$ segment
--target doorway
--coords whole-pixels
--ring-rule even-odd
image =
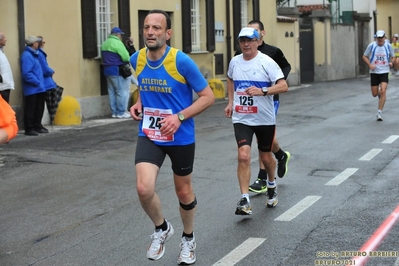
[[[304,24],[300,25],[300,30],[299,28],[300,36],[300,73],[301,83],[309,83],[314,82],[314,42],[313,27],[312,20],[311,19],[307,20],[304,20]]]

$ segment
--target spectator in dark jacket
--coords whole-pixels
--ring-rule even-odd
[[[136,50],[134,46],[134,42],[132,37],[129,37],[125,42],[126,49],[128,50],[130,56],[134,54],[136,51]]]
[[[125,46],[128,51],[129,55],[132,56],[136,51],[135,47],[134,46],[134,42],[132,37],[129,37],[125,42]],[[138,87],[138,83],[137,79],[133,73],[130,77],[131,79],[131,83],[137,85]]]
[[[24,113],[25,135],[36,136],[40,133],[48,133],[48,129],[44,128],[41,122],[43,117],[45,98],[45,88],[42,68],[40,64],[38,48],[40,39],[34,36],[28,36],[25,41],[26,45],[25,49],[21,56],[21,71],[22,83],[24,98]]]

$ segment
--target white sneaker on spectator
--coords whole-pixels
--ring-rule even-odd
[[[130,113],[126,112],[124,114],[120,115],[116,115],[116,118],[120,118],[123,119],[127,118],[131,118],[131,117]]]

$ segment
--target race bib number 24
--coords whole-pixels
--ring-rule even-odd
[[[162,141],[166,142],[175,140],[174,139],[174,135],[166,136],[162,135],[160,131],[161,125],[158,123],[166,117],[173,114],[171,109],[144,108],[143,113],[143,117],[142,130],[147,137],[151,140]]]

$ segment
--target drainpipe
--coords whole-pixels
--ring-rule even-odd
[[[18,32],[19,50],[19,54],[21,55],[25,48],[25,25],[24,6],[24,0],[17,0],[17,10],[18,28]]]
[[[232,57],[231,48],[231,39],[230,22],[230,0],[226,0],[226,39],[227,57],[227,65],[228,65]]]
[[[326,19],[324,19],[324,39],[325,43],[324,47],[325,53],[325,69],[327,78],[326,81],[328,81],[329,80],[328,69],[330,67],[328,63],[328,46],[327,48],[329,41],[328,43],[327,26]],[[330,33],[331,35],[331,32]]]
[[[17,9],[18,29],[18,39],[19,55],[21,55],[25,48],[25,26],[24,5],[24,0],[17,0]],[[22,102],[21,105],[21,111],[17,111],[16,113],[17,122],[20,129],[24,128],[24,121],[23,108],[25,100],[25,98],[23,95],[23,91],[21,87]],[[18,64],[20,67],[19,61],[18,59]]]

